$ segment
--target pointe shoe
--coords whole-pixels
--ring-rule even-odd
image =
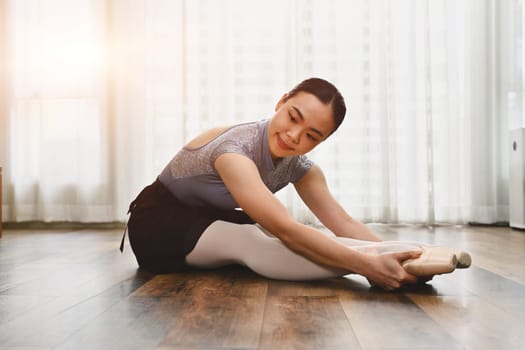
[[[470,254],[464,251],[459,251],[455,253],[457,260],[456,268],[461,269],[467,268],[471,266],[472,260]]]
[[[458,262],[457,255],[450,249],[446,247],[434,246],[429,247],[424,247],[421,255],[418,258],[405,260],[402,265],[406,271],[415,276],[426,276],[449,273],[456,269]],[[463,259],[465,264],[469,262],[465,256],[460,254]],[[467,254],[468,258],[471,257]]]

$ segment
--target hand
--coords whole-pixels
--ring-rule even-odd
[[[403,262],[408,259],[413,259],[419,257],[421,253],[420,251],[409,251],[405,252],[387,253],[369,255],[369,263],[366,270],[363,274],[368,279],[371,284],[382,288],[389,291],[400,288],[402,285],[412,283],[417,283],[418,279],[417,277],[408,273],[402,266]]]

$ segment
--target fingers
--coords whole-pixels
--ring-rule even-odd
[[[402,277],[396,278],[394,278],[390,280],[385,283],[371,283],[372,286],[378,286],[387,291],[393,291],[398,289],[402,287],[407,284],[415,284],[419,281],[417,277],[405,272]]]
[[[421,251],[408,251],[406,252],[402,252],[398,253],[396,257],[401,265],[405,260],[418,258],[422,253]],[[404,276],[402,277],[401,282],[406,283],[414,284],[418,282],[418,277],[407,272],[403,269],[405,272]]]
[[[394,253],[393,257],[397,262],[398,267],[397,271],[393,275],[393,280],[388,284],[389,290],[397,289],[401,287],[405,284],[414,284],[418,282],[418,277],[407,272],[402,266],[402,264],[405,260],[418,258],[421,254],[421,251],[406,251],[402,252]]]
[[[419,257],[422,253],[421,251],[407,251],[403,252],[395,253],[395,256],[397,260],[401,263],[409,259],[415,259]]]
[[[374,279],[375,285],[379,286],[385,290],[390,291],[400,288],[405,284],[413,284],[417,283],[418,279],[417,277],[407,272],[402,266],[402,264],[405,260],[418,258],[421,254],[421,251],[403,251],[405,252],[389,253],[384,253],[377,256],[380,262],[382,273]]]
[[[418,281],[418,277],[414,276],[415,275],[410,274],[407,272],[405,277],[403,278],[403,282],[405,283],[412,284],[416,284]]]

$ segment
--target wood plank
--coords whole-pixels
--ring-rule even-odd
[[[523,319],[516,318],[482,298],[475,296],[441,296],[429,298],[422,295],[410,295],[410,299],[416,303],[458,342],[468,349],[492,350],[497,349],[522,349],[525,342],[525,337],[523,333],[525,326]]]
[[[0,328],[4,324],[24,314],[34,308],[44,303],[49,302],[52,298],[48,297],[32,296],[4,295],[0,295]]]
[[[339,296],[344,311],[351,323],[353,329],[363,349],[462,349],[461,344],[447,334],[443,327],[434,321],[404,295],[378,291],[374,293],[364,294],[346,293]]]
[[[114,232],[93,234],[64,231],[45,230],[38,233],[31,231],[22,231],[7,235],[1,244],[8,245],[0,261],[0,312],[1,316],[0,346],[27,347],[52,347],[57,345],[71,334],[79,330],[94,317],[127,296],[152,277],[137,273],[129,252],[127,258],[120,255],[121,261],[117,262],[118,243]],[[110,259],[104,259],[109,255],[115,255]],[[4,270],[5,266],[12,267]]]
[[[525,285],[525,231],[512,230],[508,228],[494,228],[492,231],[487,228],[482,228],[472,232],[472,236],[468,240],[469,248],[472,252],[475,265],[490,271],[515,282]]]
[[[127,297],[94,318],[78,331],[72,333],[58,345],[54,349],[58,350],[109,349],[135,350],[153,349],[173,326],[183,309],[184,301],[174,298]]]
[[[268,295],[271,296],[336,296],[335,291],[327,281],[297,282],[284,281],[274,280],[270,280],[268,287]]]
[[[458,289],[465,291],[464,296],[471,296],[484,300],[487,304],[491,304],[505,312],[510,317],[520,319],[524,329],[525,327],[525,303],[523,303],[525,296],[525,286],[512,280],[503,277],[490,271],[475,266],[467,270],[456,271],[452,274],[443,276],[444,279],[456,285]]]
[[[155,277],[134,295],[157,295],[170,296],[186,301],[185,306],[174,327],[159,345],[159,348],[181,349],[194,348],[256,348],[259,342],[259,336],[263,317],[267,287],[267,281],[248,272],[240,270],[229,271],[223,269],[221,273],[216,271],[186,274],[164,275]]]
[[[59,344],[67,337],[81,328],[92,319],[96,317],[117,302],[119,300],[108,298],[91,298],[86,300],[76,297],[55,297],[48,300],[43,300],[40,304],[2,324],[0,328],[0,345],[6,347],[53,347]]]
[[[260,345],[259,349],[360,349],[362,349],[349,322],[344,313],[337,297],[333,296],[269,296],[267,300]]]
[[[500,298],[516,296],[525,296],[525,286],[510,279],[503,277],[500,275],[476,266],[472,266],[471,268],[463,270],[457,270],[453,273],[449,275],[443,275],[443,278],[454,280],[462,290],[467,290],[474,294],[490,298]]]

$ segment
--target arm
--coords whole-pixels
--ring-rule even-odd
[[[411,257],[417,257],[420,253],[399,253],[384,255],[368,255],[349,248],[311,227],[299,223],[293,219],[284,206],[265,186],[253,161],[241,155],[227,153],[218,157],[215,163],[215,167],[230,192],[237,203],[248,215],[278,238],[291,250],[319,264],[363,275],[388,289],[397,288],[407,282],[415,282],[415,277],[408,274],[399,263]]]
[[[339,236],[371,241],[381,241],[380,237],[377,235],[364,224],[350,216],[335,199],[329,191],[324,174],[319,166],[315,165],[295,184],[296,190],[304,202],[316,216],[330,231]]]

